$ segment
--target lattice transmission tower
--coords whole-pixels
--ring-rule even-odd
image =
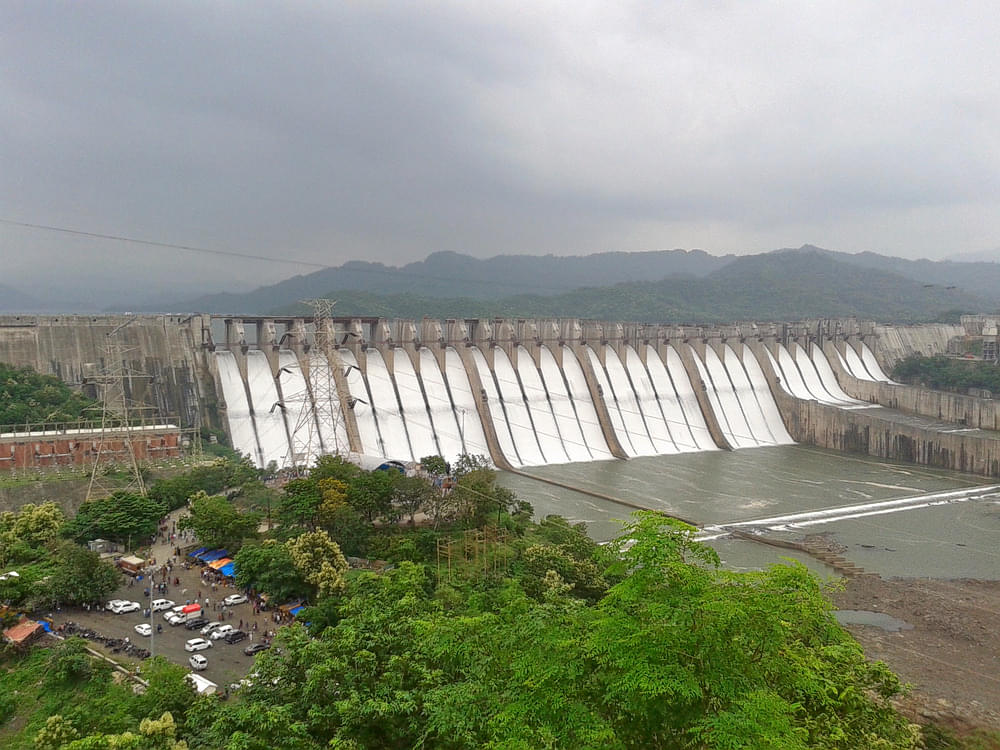
[[[95,383],[101,390],[101,429],[96,445],[87,496],[87,501],[96,496],[105,496],[116,490],[125,490],[145,495],[146,490],[133,439],[132,422],[138,412],[141,422],[145,422],[143,412],[151,407],[130,403],[128,392],[132,380],[148,376],[132,371],[125,357],[129,350],[124,349],[117,334],[137,319],[131,318],[106,334],[104,352],[105,360],[103,368]],[[120,481],[121,475],[110,481],[106,481],[106,470],[120,468],[128,475],[124,482]]]
[[[330,299],[308,299],[300,301],[312,308],[314,327],[314,349],[323,355],[327,366],[317,366],[321,362],[315,357],[310,358],[306,391],[285,398],[286,411],[288,406],[294,404],[297,410],[296,424],[292,433],[292,445],[293,463],[297,471],[308,469],[319,455],[330,454],[340,455],[349,452],[349,445],[343,444],[341,432],[345,431],[345,418],[336,375],[343,372],[343,366],[337,351],[331,312],[337,301]]]

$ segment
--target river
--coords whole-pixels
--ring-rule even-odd
[[[633,459],[534,467],[529,473],[675,514],[701,525],[749,521],[787,514],[917,497],[990,484],[981,477],[913,465],[896,464],[864,456],[837,453],[800,445],[717,451]],[[945,501],[896,512],[832,520],[823,523],[784,530],[772,535],[800,540],[808,534],[825,534],[846,548],[844,556],[868,570],[887,576],[923,576],[941,578],[1000,578],[1000,494],[991,490],[960,501]],[[591,536],[602,541],[614,538],[631,508],[508,473],[501,473],[501,482],[533,505],[538,518],[553,513],[586,523]],[[720,539],[712,541],[728,568],[756,569],[787,556],[798,558],[820,573],[830,570],[802,555],[751,542]]]

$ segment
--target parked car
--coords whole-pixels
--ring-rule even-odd
[[[155,612],[170,609],[174,607],[175,603],[171,600],[161,598],[152,601],[150,605],[150,609]]]
[[[152,626],[148,623],[140,623],[134,626],[134,630],[141,636],[151,636],[152,632]]]
[[[110,610],[116,614],[120,614],[138,611],[141,609],[141,605],[137,602],[133,601],[124,601],[119,603]]]
[[[224,640],[229,644],[234,644],[240,642],[249,636],[246,632],[239,630],[234,630],[224,635]]]
[[[271,648],[269,644],[261,643],[256,643],[248,646],[244,649],[244,654],[249,655],[253,655],[257,653]]]
[[[117,607],[123,604],[128,603],[127,600],[116,599],[112,599],[106,605],[105,609],[109,611],[113,611]]]
[[[189,630],[199,630],[207,624],[208,624],[208,620],[204,617],[200,617],[188,621],[184,623],[184,627]]]
[[[221,627],[222,627],[223,623],[217,622],[210,622],[199,631],[203,635],[208,635],[216,630]]]
[[[193,654],[189,659],[189,663],[192,668],[196,670],[203,670],[207,668],[208,664],[207,658],[200,654]]]
[[[232,606],[244,603],[248,601],[247,595],[239,593],[241,594],[236,594],[230,595],[224,598],[223,603],[228,606]]]
[[[199,651],[211,648],[213,644],[209,640],[202,638],[194,638],[185,642],[184,650],[191,652]]]
[[[221,639],[229,633],[234,631],[234,626],[227,624],[222,624],[212,631],[211,632],[209,637],[214,640]]]
[[[163,618],[168,621],[175,615],[179,615],[186,605],[180,604],[182,605],[176,605],[172,607],[164,613]]]

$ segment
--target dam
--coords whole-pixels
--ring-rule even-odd
[[[262,468],[305,466],[324,453],[351,454],[406,463],[437,454],[450,461],[464,453],[484,455],[504,470],[804,444],[994,477],[1000,475],[997,409],[994,401],[894,384],[885,372],[907,353],[939,354],[950,339],[964,335],[962,326],[913,326],[905,330],[849,319],[702,327],[552,319],[391,320],[376,318],[276,318],[197,315],[163,316],[0,316],[0,360],[53,374],[97,397],[101,372],[109,366],[107,336],[116,330],[130,397],[183,426],[223,429],[233,448]]]

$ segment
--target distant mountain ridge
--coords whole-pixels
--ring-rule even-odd
[[[452,252],[434,253],[423,260],[398,267],[353,260],[341,266],[291,278],[244,294],[213,294],[178,302],[173,309],[218,313],[261,313],[305,298],[320,297],[344,290],[373,292],[378,294],[417,293],[425,297],[467,297],[475,299],[492,299],[521,294],[554,294],[584,287],[663,278],[674,274],[703,276],[723,266],[737,256],[714,256],[700,250],[672,250],[630,253],[611,252],[582,256],[551,256],[503,255],[483,260]]]
[[[780,321],[807,318],[857,316],[886,322],[909,323],[954,317],[960,312],[989,308],[990,300],[936,285],[930,287],[894,273],[847,264],[818,249],[738,257],[706,276],[672,276],[659,281],[627,282],[611,286],[584,288],[554,295],[519,295],[493,300],[467,298],[436,298],[411,294],[381,295],[359,290],[337,292],[337,315],[350,316],[462,318],[467,317],[571,317],[648,322],[717,323],[751,319]],[[276,314],[307,314],[307,310],[299,304],[272,310]]]
[[[740,318],[773,319],[852,315],[909,323],[959,311],[993,311],[1000,303],[1000,264],[915,261],[869,253],[849,254],[807,245],[754,255],[713,256],[697,249],[630,253],[611,252],[585,256],[498,256],[484,260],[450,252],[435,253],[423,260],[400,267],[357,261],[286,280],[242,294],[213,294],[173,305],[172,309],[240,315],[305,313],[298,301],[309,297],[336,297],[339,315],[422,317],[552,315],[658,320],[718,322]]]

